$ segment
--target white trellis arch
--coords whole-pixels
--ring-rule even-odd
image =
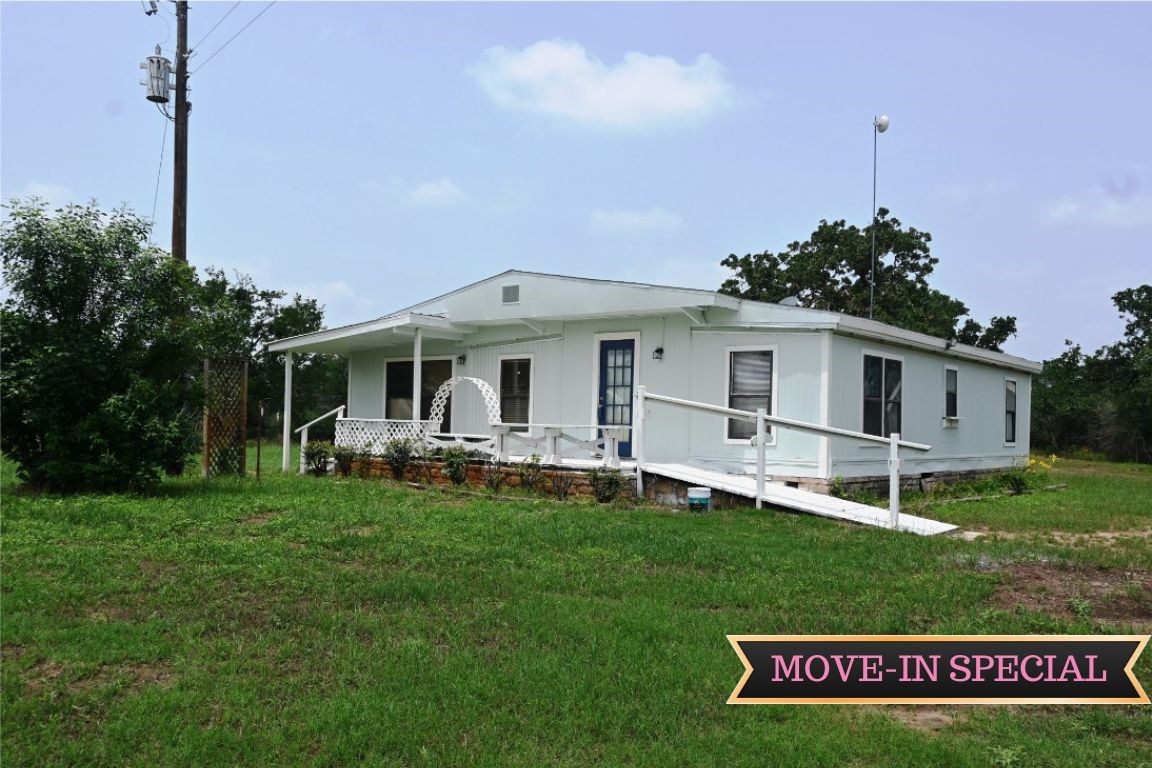
[[[488,382],[479,378],[463,376],[455,376],[444,382],[438,389],[432,402],[429,420],[438,432],[443,421],[447,399],[454,387],[461,381],[469,381],[475,385],[484,399],[488,414],[488,425],[497,425],[501,423],[501,413],[498,395]]]

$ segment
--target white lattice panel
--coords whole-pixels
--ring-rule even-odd
[[[489,425],[495,425],[501,423],[501,413],[498,395],[489,383],[476,377],[455,376],[445,381],[438,389],[434,397],[430,412],[430,421],[435,423],[438,429],[443,420],[446,403],[448,398],[456,384],[462,381],[469,381],[477,387],[484,399],[489,419]]]
[[[373,454],[382,454],[387,443],[393,440],[406,438],[420,443],[424,442],[428,433],[434,430],[438,423],[431,420],[423,421],[368,419],[338,419],[336,423],[335,444],[340,447],[345,447],[368,451]]]

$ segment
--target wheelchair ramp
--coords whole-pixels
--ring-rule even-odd
[[[890,516],[887,510],[767,481],[761,500],[766,503],[806,513],[874,527],[890,528]],[[756,497],[755,478],[747,476],[728,474],[680,464],[644,463],[645,472],[749,498]],[[925,518],[901,513],[898,518],[898,530],[924,535],[935,535],[956,530],[957,526]]]

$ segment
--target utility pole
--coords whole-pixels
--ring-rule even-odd
[[[188,0],[176,0],[177,37],[175,83],[175,95],[174,176],[171,255],[180,262],[187,263],[186,239],[187,225],[187,199],[188,169],[187,164],[189,103],[187,97],[188,59]]]

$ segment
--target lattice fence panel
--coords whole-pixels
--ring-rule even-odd
[[[411,439],[422,443],[428,433],[439,426],[438,422],[426,421],[368,419],[336,419],[335,442],[337,446],[367,451],[373,454],[380,455],[389,441],[402,438]]]
[[[244,476],[246,471],[247,373],[247,361],[240,359],[205,359],[204,370],[205,393],[203,475],[208,478],[223,475],[235,475]]]

